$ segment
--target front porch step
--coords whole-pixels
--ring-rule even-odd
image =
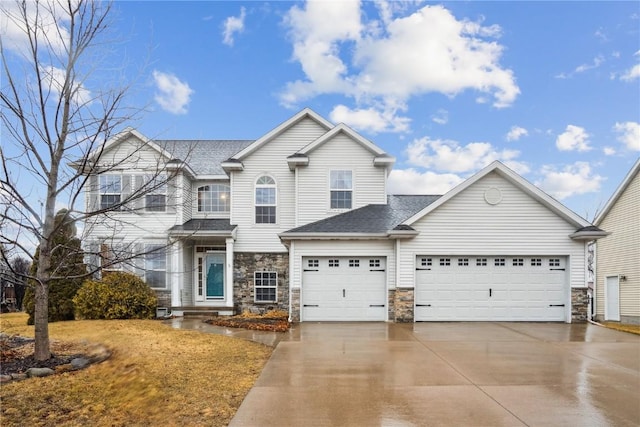
[[[191,306],[187,307],[171,307],[172,312],[177,311],[181,311],[184,317],[196,317],[201,316],[214,317],[218,316],[220,312],[231,312],[231,314],[235,314],[233,307],[227,307],[209,306],[205,307],[197,306]]]

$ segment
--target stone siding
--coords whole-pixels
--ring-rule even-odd
[[[587,288],[571,288],[571,321],[577,323],[582,322],[586,322],[588,318],[589,303],[588,290]]]
[[[414,321],[414,289],[396,288],[393,297],[393,306],[394,310],[393,316],[388,320],[399,323],[406,323]]]
[[[235,312],[239,314],[245,311],[250,311],[256,313],[262,313],[276,309],[282,310],[288,312],[289,306],[289,253],[240,253],[236,252],[234,255],[234,306]],[[273,303],[269,303],[255,302],[254,291],[254,271],[273,271],[277,272],[277,302]]]
[[[292,322],[300,322],[300,288],[295,288],[291,290],[291,308],[290,317]]]

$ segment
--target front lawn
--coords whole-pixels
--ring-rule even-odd
[[[83,370],[4,384],[0,388],[0,421],[3,427],[14,426],[138,426],[165,425],[224,426],[228,424],[261,371],[272,351],[270,347],[247,341],[193,331],[176,330],[157,321],[148,320],[55,322],[49,325],[51,338],[55,340],[100,343],[112,350],[112,356],[106,361]],[[20,313],[0,314],[0,332],[33,337],[33,326],[26,326],[27,315]]]

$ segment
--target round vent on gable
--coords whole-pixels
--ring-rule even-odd
[[[501,191],[497,188],[495,187],[491,187],[484,192],[484,198],[487,203],[491,205],[495,205],[499,204],[502,200],[502,195]]]

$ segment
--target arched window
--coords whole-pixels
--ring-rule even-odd
[[[256,180],[255,189],[255,222],[259,223],[276,224],[276,208],[277,204],[276,195],[276,182],[271,176],[263,175]]]
[[[198,212],[230,212],[230,186],[225,184],[210,184],[198,188]]]

